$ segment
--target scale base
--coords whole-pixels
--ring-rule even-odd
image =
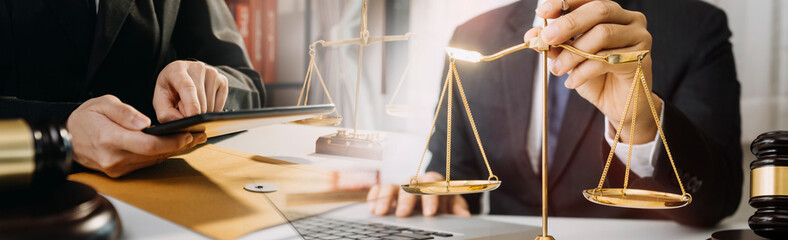
[[[537,240],[555,240],[552,236],[548,235],[546,237],[541,235],[538,236],[534,239]]]
[[[383,139],[377,134],[369,134],[349,133],[345,130],[338,130],[336,134],[327,135],[319,137],[316,142],[316,153],[335,155],[376,160],[383,160]]]

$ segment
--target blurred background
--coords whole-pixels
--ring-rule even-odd
[[[419,37],[409,42],[376,43],[364,48],[363,53],[359,101],[358,129],[403,132],[426,137],[438,98],[446,47],[456,26],[483,12],[514,2],[510,0],[439,0],[421,1],[399,0],[370,0],[368,12],[368,27],[371,36],[398,35],[411,31]],[[226,0],[235,17],[256,69],[262,73],[268,92],[268,106],[289,106],[297,103],[309,62],[308,45],[317,40],[331,41],[359,37],[362,0]],[[761,132],[779,129],[788,129],[788,14],[788,2],[781,0],[707,0],[726,11],[733,35],[732,39],[738,74],[742,87],[741,102],[742,124],[742,144],[747,145]],[[358,45],[317,47],[316,63],[326,82],[326,86],[338,109],[345,119],[342,126],[352,128],[358,58]],[[389,102],[408,105],[413,111],[409,118],[386,115],[385,107]],[[314,77],[310,90],[309,104],[329,103],[318,80]],[[394,92],[410,58],[411,64],[398,95],[394,98]]]

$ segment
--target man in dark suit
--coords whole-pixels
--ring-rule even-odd
[[[549,195],[549,215],[579,217],[660,218],[694,226],[711,226],[735,212],[741,195],[742,175],[741,165],[739,96],[740,88],[736,75],[726,18],[722,11],[701,1],[689,0],[627,0],[613,1],[567,0],[571,11],[561,17],[561,0],[547,0],[537,8],[537,0],[524,0],[478,16],[456,29],[449,46],[487,53],[493,53],[537,36],[541,29],[537,28],[526,31],[534,20],[534,8],[538,17],[556,20],[539,34],[544,41],[553,45],[565,42],[587,52],[602,54],[643,50],[652,50],[643,62],[643,69],[653,91],[652,95],[679,175],[693,201],[689,206],[672,210],[646,210],[608,207],[590,203],[581,194],[582,190],[596,187],[615,133],[623,108],[635,70],[635,64],[613,65],[584,59],[555,47],[548,55],[553,61],[548,103]],[[538,82],[534,77],[538,69],[538,53],[527,49],[488,63],[456,63],[493,171],[503,182],[500,188],[489,193],[489,214],[541,215],[540,171],[530,164],[540,158],[531,150],[541,148],[531,133],[539,128],[529,128],[540,105],[533,103],[532,93]],[[638,107],[638,122],[633,147],[649,146],[646,156],[639,159],[639,173],[633,170],[629,187],[678,193],[678,184],[664,147],[659,139],[645,96],[641,95]],[[465,215],[480,211],[480,195],[416,197],[402,192],[394,185],[384,185],[370,190],[370,208],[376,214],[386,214],[394,208],[398,216],[408,216],[419,199],[425,216],[441,212]],[[452,179],[487,179],[487,172],[463,110],[453,113]],[[430,147],[434,157],[421,181],[434,181],[444,179],[446,153],[445,110],[439,116]],[[604,187],[622,187],[625,156],[616,152],[610,174]],[[630,116],[626,120],[617,149],[629,141]],[[456,98],[454,109],[461,109],[460,101]],[[561,81],[567,88],[552,84]]]
[[[140,130],[151,125],[151,118],[165,122],[202,113],[234,109],[258,108],[263,106],[264,89],[259,75],[253,71],[232,17],[223,0],[0,0],[0,113],[0,118],[49,118],[63,122],[73,137],[75,160],[86,167],[102,171],[115,178],[136,169],[154,164],[177,152],[205,141],[205,134],[183,134],[161,137],[144,134]]]

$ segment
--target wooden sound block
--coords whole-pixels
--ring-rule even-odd
[[[752,230],[746,229],[737,229],[735,230],[726,230],[720,231],[713,233],[709,240],[768,240],[755,234]]]
[[[358,134],[348,133],[344,130],[340,130],[336,133],[319,137],[316,143],[316,153],[335,155],[376,160],[383,160],[383,139],[376,134]]]
[[[98,240],[119,238],[121,231],[120,219],[115,209],[107,199],[97,193],[93,188],[81,183],[69,181],[65,181],[33,189],[29,189],[6,192],[0,192],[0,219],[0,238],[7,239],[93,239]]]

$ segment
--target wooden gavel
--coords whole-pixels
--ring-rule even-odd
[[[758,210],[749,218],[748,222],[751,229],[760,236],[772,239],[788,239],[788,131],[775,131],[761,134],[751,143],[751,150],[757,159],[752,162],[750,166],[751,171],[750,196],[749,204]]]

